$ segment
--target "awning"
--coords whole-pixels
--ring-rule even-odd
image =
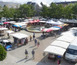
[[[65,42],[71,43],[75,38],[75,37],[71,35],[72,36],[69,36],[65,35],[67,36],[62,36],[56,39],[62,41],[67,41]]]
[[[57,46],[62,48],[67,49],[70,43],[62,41],[55,40],[55,41],[50,44],[53,46]]]
[[[12,36],[17,38],[20,39],[27,38],[28,36],[28,35],[20,33],[15,33],[10,35],[12,35]]]
[[[43,51],[46,52],[58,55],[63,56],[66,50],[66,49],[60,47],[54,46],[49,46]]]

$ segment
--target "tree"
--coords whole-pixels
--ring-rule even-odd
[[[21,13],[20,16],[23,17],[27,17],[25,16],[30,17],[34,15],[34,10],[32,6],[33,5],[30,5],[24,4],[20,6],[19,11]]]
[[[3,17],[2,12],[3,11],[1,5],[0,7],[0,18]]]
[[[6,57],[7,53],[2,45],[0,45],[0,61],[4,60]]]
[[[73,5],[71,3],[69,6],[68,4],[65,8],[64,6],[63,12],[64,18],[72,19],[70,18],[72,18],[71,14],[73,13],[72,8]]]
[[[77,18],[77,2],[72,8],[74,18]]]
[[[15,9],[13,8],[9,8],[6,6],[4,7],[3,8],[3,12],[2,10],[3,17],[10,18],[10,17],[13,18],[15,13]]]
[[[48,17],[49,15],[49,8],[45,5],[43,5],[41,10],[41,14],[40,12],[41,16],[45,17]]]
[[[55,3],[51,3],[51,4],[49,8],[50,17],[55,18],[61,18],[62,16],[63,11],[63,7],[60,3],[60,5],[56,5]]]

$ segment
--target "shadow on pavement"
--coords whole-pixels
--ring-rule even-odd
[[[57,59],[56,61],[50,60],[48,59],[48,55],[46,55],[46,57],[45,55],[43,59],[40,59],[42,60],[38,62],[37,65],[59,65],[57,63]],[[62,57],[61,65],[75,65],[75,63],[70,63],[67,61],[65,61]]]
[[[24,63],[25,63],[29,61],[33,59],[31,58],[27,59],[26,60]]]
[[[32,48],[36,46],[34,45],[35,46],[31,46],[28,48]]]
[[[25,57],[24,59],[22,59],[16,62],[17,63],[18,63],[26,59]]]

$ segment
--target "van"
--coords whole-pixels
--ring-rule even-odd
[[[65,55],[65,59],[73,62],[77,62],[77,38],[75,38],[75,39],[69,46],[66,51]]]

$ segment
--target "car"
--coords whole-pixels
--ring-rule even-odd
[[[12,50],[12,43],[11,42],[7,40],[2,40],[4,41],[1,41],[2,46],[8,51],[8,50]]]
[[[65,59],[72,62],[77,62],[77,37],[69,46],[66,51],[65,55]]]

